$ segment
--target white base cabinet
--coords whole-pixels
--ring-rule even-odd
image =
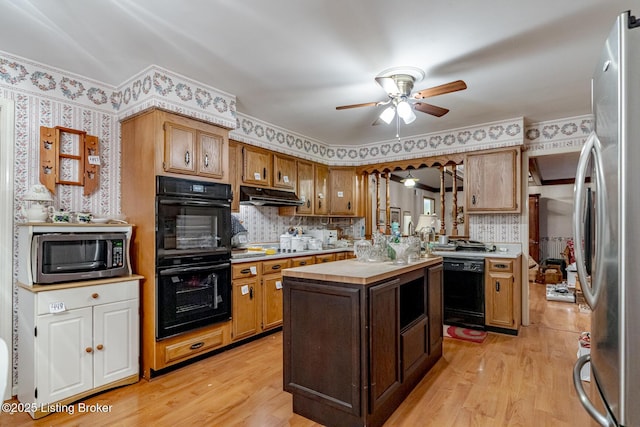
[[[40,418],[55,410],[57,404],[66,404],[105,389],[137,382],[139,375],[139,280],[129,280],[67,288],[51,286],[19,287],[20,311],[18,347],[18,399],[27,406],[28,411],[33,418]]]

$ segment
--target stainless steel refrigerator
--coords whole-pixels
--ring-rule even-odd
[[[592,82],[592,103],[595,125],[582,150],[576,174],[574,224],[575,253],[578,275],[585,297],[592,310],[591,341],[590,355],[581,356],[574,367],[573,381],[583,406],[596,421],[604,426],[640,426],[640,24],[629,11],[618,17],[607,39],[596,67]],[[589,362],[601,401],[596,404],[591,402],[580,379],[580,369]],[[591,270],[591,286],[587,284],[588,266]],[[590,181],[585,183],[586,175],[590,175]]]

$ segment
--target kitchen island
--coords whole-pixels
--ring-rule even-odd
[[[442,257],[430,257],[405,265],[395,265],[390,262],[380,263],[366,263],[350,260],[292,268],[283,271],[284,299],[284,389],[293,395],[293,412],[328,426],[381,426],[442,355]]]

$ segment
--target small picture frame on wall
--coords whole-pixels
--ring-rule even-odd
[[[401,209],[398,207],[390,207],[390,224],[392,224],[395,222],[397,222],[401,230],[402,225],[401,222]]]

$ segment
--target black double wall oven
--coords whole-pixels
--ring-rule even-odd
[[[156,336],[158,340],[231,318],[231,186],[225,184],[158,176],[156,182],[156,299],[157,308]]]

